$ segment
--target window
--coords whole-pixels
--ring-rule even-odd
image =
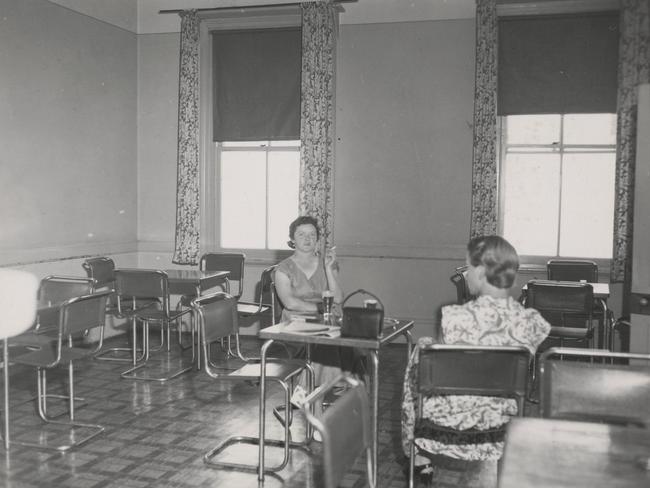
[[[602,258],[612,258],[615,166],[616,114],[546,114],[542,115],[512,115],[501,117],[500,178],[500,216],[501,234],[512,243],[521,255]]]
[[[215,142],[215,147],[220,169],[219,182],[220,186],[219,219],[221,223],[220,244],[221,248],[254,249],[287,249],[287,231],[289,224],[298,214],[298,200],[300,157],[300,141]]]

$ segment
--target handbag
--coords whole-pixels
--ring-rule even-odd
[[[341,337],[348,337],[372,339],[377,339],[381,334],[384,318],[384,308],[383,304],[379,298],[373,294],[363,289],[358,289],[350,294],[343,300],[342,309]],[[374,308],[345,306],[345,303],[353,296],[358,294],[364,294],[374,298],[379,306]]]

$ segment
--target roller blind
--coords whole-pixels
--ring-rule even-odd
[[[300,138],[301,33],[300,27],[245,30],[212,31],[213,53],[213,141],[295,140]]]
[[[504,17],[499,19],[498,58],[498,99],[497,110],[499,115],[542,114],[549,113],[616,113],[616,98],[618,55],[618,12],[600,12],[602,13],[524,17]]]

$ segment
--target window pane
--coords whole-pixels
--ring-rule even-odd
[[[564,116],[564,144],[601,144],[614,145],[616,141],[616,114],[568,114]]]
[[[269,155],[269,170],[268,174],[269,182],[268,215],[268,248],[273,249],[287,249],[289,223],[298,216],[298,203],[300,156],[299,151],[271,151]]]
[[[554,114],[548,115],[525,115],[507,116],[507,127],[507,144],[548,144],[559,143],[560,131],[560,115]]]
[[[559,189],[559,169],[560,157],[556,154],[541,155],[509,154],[505,158],[504,173],[504,202],[503,231],[504,237],[510,241],[521,255],[556,255],[557,244]]]
[[[611,154],[568,154],[564,156],[562,195],[562,212],[560,232],[560,255],[568,257],[585,256],[596,258],[611,258],[612,254],[615,166],[615,155]]]
[[[270,141],[270,146],[273,147],[300,147],[300,140],[287,140],[283,141]]]
[[[228,248],[265,248],[266,189],[265,180],[266,173],[265,166],[265,153],[260,151],[222,151],[221,156],[221,210],[220,214],[221,226],[221,247]]]

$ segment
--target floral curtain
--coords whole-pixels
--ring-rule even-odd
[[[629,282],[631,278],[634,190],[634,176],[636,148],[637,88],[640,83],[650,82],[650,0],[622,0],[621,9],[619,51],[618,85],[617,104],[618,108],[617,121],[616,191],[614,219],[614,229],[613,256],[610,277],[611,282]]]
[[[498,175],[496,147],[497,137],[497,78],[498,26],[496,6],[496,0],[476,0],[476,53],[473,140],[472,184],[471,220],[470,237],[497,233],[498,187],[497,175]]]
[[[174,264],[197,264],[199,252],[200,209],[199,190],[199,19],[196,10],[187,10],[180,12],[181,19],[178,132],[176,218]]]
[[[301,106],[301,169],[299,198],[301,215],[312,215],[318,220],[325,245],[331,243],[333,222],[333,192],[332,188],[335,130],[334,118],[335,114],[335,56],[338,15],[330,0],[302,4],[302,65]]]

